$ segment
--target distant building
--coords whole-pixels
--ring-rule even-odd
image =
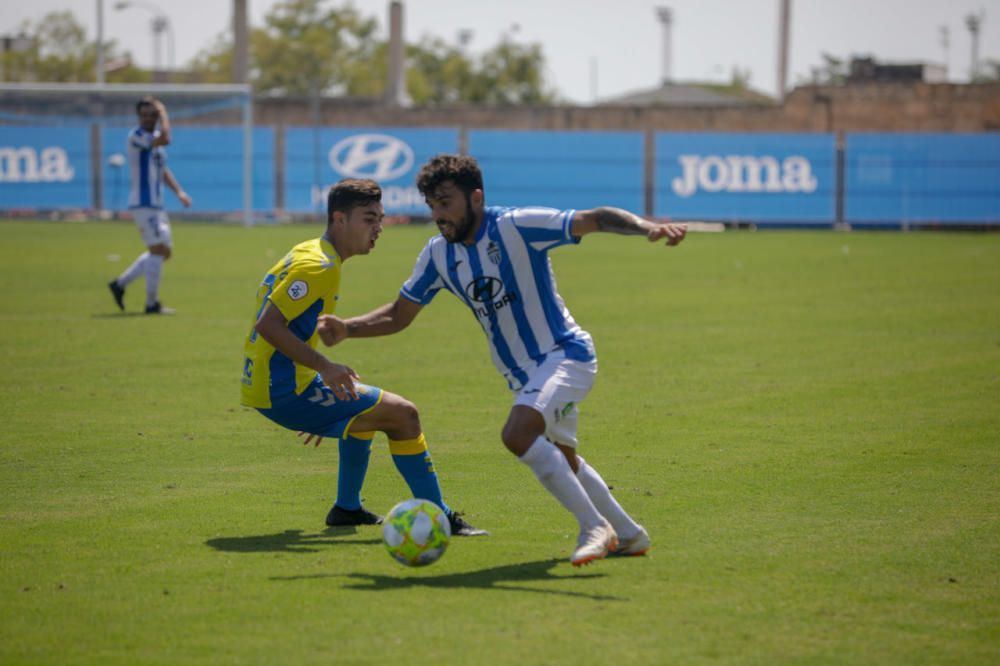
[[[685,83],[667,82],[658,87],[604,99],[598,102],[596,106],[655,106],[678,107],[708,106],[717,107],[723,106],[736,107],[776,103],[774,99],[756,91],[727,84],[721,84],[690,82]]]
[[[947,72],[945,67],[937,64],[923,63],[878,63],[872,57],[851,58],[847,83],[880,82],[902,82],[947,83]]]

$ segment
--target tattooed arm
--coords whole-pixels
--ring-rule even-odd
[[[670,223],[660,223],[646,220],[626,210],[610,207],[601,207],[596,209],[576,211],[573,218],[571,234],[578,237],[594,232],[605,232],[626,235],[645,235],[651,243],[666,238],[669,246],[678,245],[686,235],[686,226]]]

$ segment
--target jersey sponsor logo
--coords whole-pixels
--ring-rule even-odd
[[[252,359],[247,357],[245,360],[242,379],[242,383],[248,385],[252,385],[253,369],[254,363]]]
[[[779,162],[778,158],[770,155],[755,156],[739,155],[679,155],[678,160],[682,169],[682,176],[672,179],[672,189],[680,197],[690,197],[700,189],[709,193],[726,192],[775,193],[796,192],[811,193],[817,189],[817,178],[813,175],[811,162],[803,156],[789,156]]]
[[[329,153],[329,160],[333,169],[343,176],[355,178],[368,178],[380,181],[394,180],[406,174],[413,167],[414,155],[409,145],[396,137],[382,134],[356,134],[348,137],[340,141],[332,147]]]
[[[480,276],[466,285],[465,291],[469,299],[482,304],[473,308],[478,317],[484,318],[518,300],[517,294],[513,292],[504,293],[504,285],[499,279],[488,276]]]
[[[40,152],[29,146],[14,147],[10,146],[0,146],[0,182],[68,182],[74,179],[75,171],[70,164],[66,150],[56,146],[42,148]]]
[[[299,300],[307,295],[309,290],[307,282],[300,280],[296,280],[288,287],[287,292],[289,296],[292,300]]]
[[[503,284],[499,279],[488,276],[482,276],[476,278],[466,286],[466,292],[469,298],[478,302],[484,302],[491,301],[499,295],[503,290]]]

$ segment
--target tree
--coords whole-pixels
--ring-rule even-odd
[[[545,61],[541,46],[537,44],[521,45],[504,36],[498,45],[483,55],[478,75],[474,78],[472,92],[474,96],[470,101],[492,104],[506,105],[523,104],[550,104],[554,97],[553,93],[546,91],[544,84],[544,71]]]
[[[988,59],[980,62],[978,75],[976,78],[976,82],[995,82],[1000,81],[1000,61],[991,59]]]
[[[474,101],[474,79],[473,64],[458,47],[449,44],[439,38],[424,37],[419,44],[407,47],[407,58],[409,62],[407,73],[407,90],[415,104],[428,106]]]
[[[364,67],[376,59],[380,44],[373,38],[378,24],[374,19],[365,19],[350,5],[340,9],[326,9],[324,0],[286,0],[275,5],[265,17],[264,26],[250,31],[250,78],[256,90],[275,94],[308,95],[316,91],[349,94],[356,88],[365,88],[361,79]],[[218,36],[213,45],[199,53],[191,64],[191,68],[206,82],[222,82],[231,80],[233,46],[230,37]]]
[[[250,78],[257,92],[280,94],[307,95],[316,92],[364,97],[380,97],[385,90],[388,70],[388,44],[375,38],[379,26],[377,20],[364,18],[349,4],[341,8],[326,8],[325,0],[286,0],[274,6],[265,17],[263,27],[252,29],[250,35]],[[505,35],[500,42],[477,59],[471,59],[462,49],[439,38],[423,37],[419,43],[406,46],[407,67],[406,83],[409,96],[417,105],[439,105],[465,102],[495,104],[551,103],[556,96],[544,86],[544,56],[538,44],[518,44]],[[191,62],[191,67],[201,80],[208,82],[230,81],[233,45],[228,36],[221,36]]]
[[[811,83],[815,85],[839,85],[845,83],[847,78],[847,67],[844,59],[838,58],[828,53],[824,52],[820,54],[824,62],[820,67],[811,67]]]
[[[20,26],[21,41],[27,47],[6,52],[2,54],[4,78],[9,81],[80,82],[95,82],[96,42],[88,41],[85,30],[70,11],[48,13],[35,24],[27,21]],[[111,40],[104,43],[105,62],[119,62],[122,66],[106,73],[106,80],[112,83],[149,81],[149,73],[132,66],[130,53],[119,53],[116,42]]]

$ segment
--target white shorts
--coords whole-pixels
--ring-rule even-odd
[[[144,243],[147,247],[162,244],[172,248],[172,238],[169,220],[164,210],[151,208],[135,208],[130,211]]]
[[[546,425],[545,436],[556,444],[577,447],[578,404],[589,394],[597,375],[597,361],[582,362],[568,359],[560,355],[552,355],[529,376],[528,382],[515,394],[514,404],[530,407],[542,414]]]

